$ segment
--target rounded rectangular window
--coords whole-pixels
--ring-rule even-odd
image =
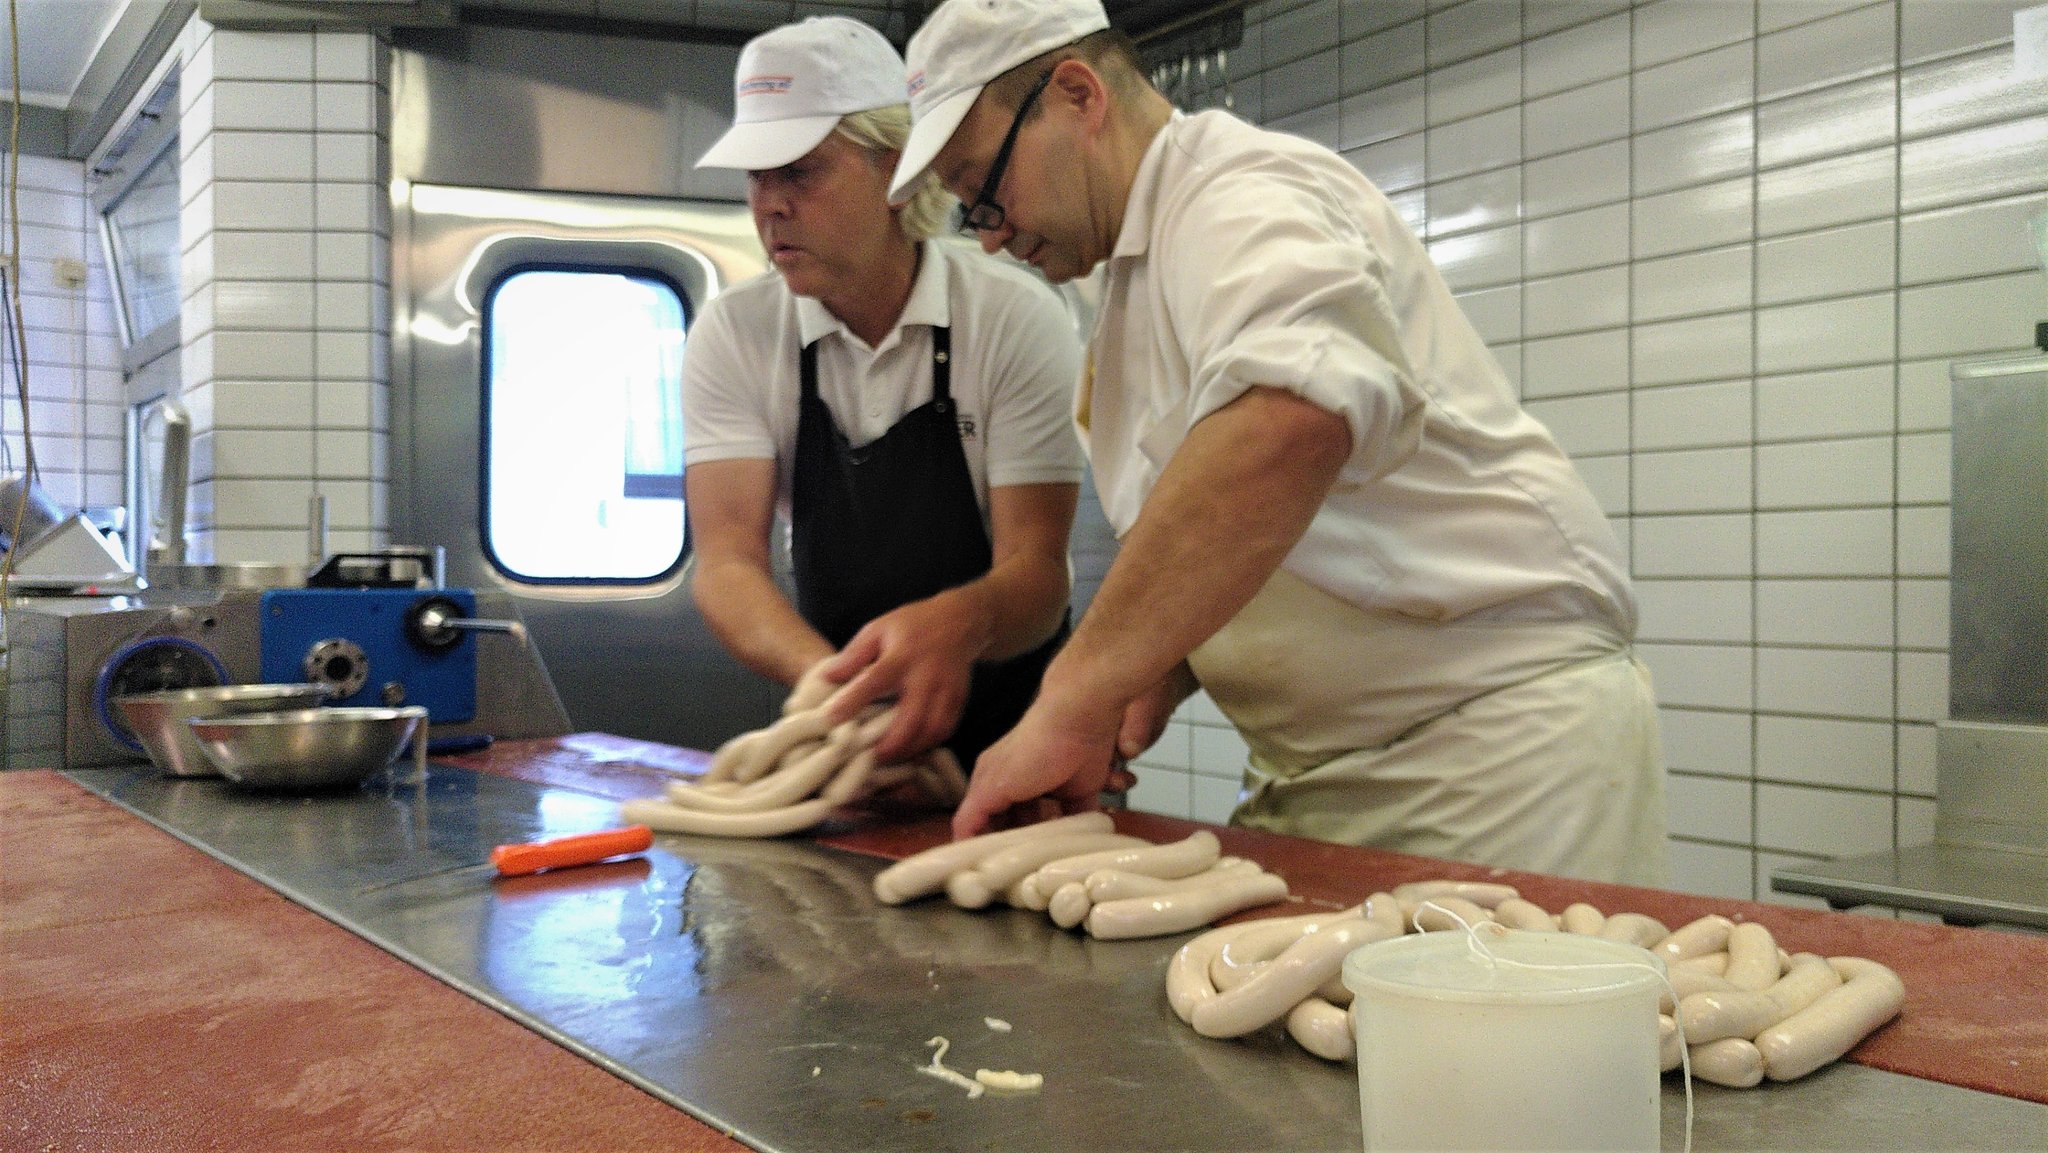
[[[493,284],[483,307],[482,508],[484,550],[501,570],[517,579],[542,583],[652,582],[680,566],[688,545],[683,490],[681,372],[688,310],[682,291],[666,278],[637,270],[529,266],[511,270]]]

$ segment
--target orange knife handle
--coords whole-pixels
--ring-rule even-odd
[[[652,830],[644,824],[621,828],[561,837],[539,842],[501,845],[492,850],[490,859],[500,876],[528,874],[544,870],[592,863],[614,857],[644,851],[652,845]]]

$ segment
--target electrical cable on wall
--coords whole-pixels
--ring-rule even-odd
[[[4,182],[0,180],[0,215],[6,222],[6,247],[0,258],[0,295],[4,295],[6,350],[13,369],[20,409],[23,452],[22,480],[8,536],[8,549],[0,561],[0,700],[4,700],[11,685],[12,581],[31,487],[37,472],[29,419],[28,363],[25,318],[21,294],[22,254],[19,200],[20,132],[22,105],[18,0],[7,0],[11,96]],[[4,435],[0,435],[0,472],[11,471],[12,461]],[[0,433],[4,433],[4,420],[0,420]]]

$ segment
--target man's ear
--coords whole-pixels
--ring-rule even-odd
[[[1053,70],[1047,93],[1059,102],[1075,109],[1080,115],[1084,126],[1092,133],[1099,130],[1108,115],[1108,91],[1103,79],[1091,66],[1076,57],[1060,61]]]

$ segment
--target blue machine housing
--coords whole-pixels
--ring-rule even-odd
[[[352,706],[420,705],[428,709],[430,724],[461,723],[475,717],[477,668],[475,637],[467,633],[442,648],[417,641],[409,627],[410,614],[429,599],[453,603],[464,617],[475,615],[475,594],[466,589],[307,589],[274,589],[260,595],[260,666],[264,682],[289,683],[313,680],[305,666],[307,655],[325,640],[346,640],[363,650],[368,678],[358,691],[327,703]],[[393,684],[400,699],[392,700],[385,689]]]

